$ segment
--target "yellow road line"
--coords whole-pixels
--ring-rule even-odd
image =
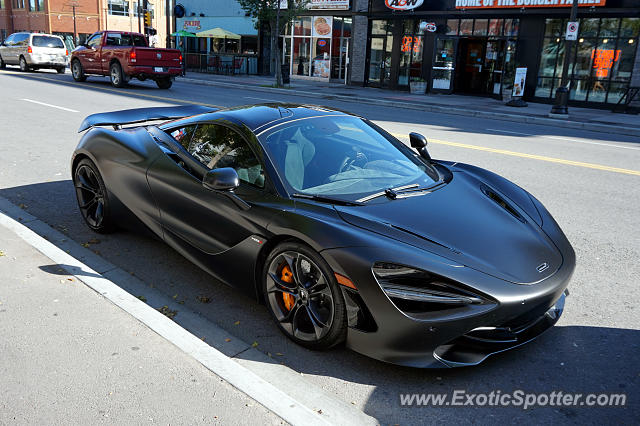
[[[428,138],[429,143],[439,144],[462,148],[482,151],[506,155],[543,161],[592,169],[593,169],[631,175],[640,176],[640,171],[633,170],[602,165],[591,163],[568,160],[553,157],[517,152],[506,150],[468,144]],[[393,134],[393,136],[404,139],[408,139],[408,136],[403,134]]]
[[[494,153],[548,162],[611,172],[631,175],[640,176],[640,171],[633,170],[602,165],[591,163],[568,160],[558,158],[512,151],[487,147],[435,139],[429,139],[430,143],[440,144],[445,145]],[[166,101],[173,103],[182,103],[200,105],[217,108],[221,108],[221,106],[199,102],[165,97],[140,93],[131,93],[118,89],[96,86],[90,88],[104,91],[117,93],[122,95],[123,93],[141,97]],[[79,83],[74,83],[40,75],[30,74],[25,74],[20,72],[4,71],[2,73],[19,75],[33,78],[53,81],[69,85],[75,86]],[[407,140],[408,136],[403,134],[392,134],[396,137]]]

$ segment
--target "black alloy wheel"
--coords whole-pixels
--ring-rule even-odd
[[[263,275],[264,292],[267,305],[279,328],[290,338],[297,343],[311,349],[327,349],[343,341],[346,336],[346,314],[344,298],[328,265],[321,256],[302,244],[292,243],[284,243],[277,247],[268,257]]]
[[[113,227],[110,214],[108,195],[105,185],[94,163],[87,159],[82,159],[76,169],[74,175],[74,183],[79,209],[87,225],[94,231],[100,233],[106,233],[112,231]]]

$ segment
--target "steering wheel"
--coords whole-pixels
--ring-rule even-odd
[[[337,173],[346,172],[349,168],[353,166],[357,166],[363,168],[368,163],[368,159],[366,155],[362,151],[358,151],[354,150],[353,154],[346,155],[341,164],[339,168]]]

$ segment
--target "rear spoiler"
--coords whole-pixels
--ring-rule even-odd
[[[156,120],[168,120],[177,119],[190,116],[217,111],[219,109],[198,105],[159,107],[133,109],[93,114],[85,118],[78,131],[78,134],[92,127],[97,126],[111,125],[117,129],[119,125],[138,123]]]

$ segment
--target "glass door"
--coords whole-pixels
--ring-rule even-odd
[[[331,65],[331,78],[342,81],[346,84],[347,80],[347,72],[349,60],[349,42],[351,35],[351,28],[352,18],[346,18],[334,17],[333,36],[332,42]]]
[[[367,83],[372,86],[379,87],[388,87],[391,74],[391,56],[393,45],[393,36],[392,31],[393,25],[392,21],[380,20],[373,20],[372,25],[370,44],[369,71]]]
[[[485,55],[485,62],[484,64],[487,75],[487,86],[485,90],[487,94],[499,96],[501,93],[501,88],[503,72],[505,51],[505,40],[488,40]]]
[[[436,42],[436,46],[435,50],[431,76],[432,76],[431,86],[431,90],[451,92],[453,88],[453,81],[455,73],[456,43],[456,39],[447,39],[439,38]]]

